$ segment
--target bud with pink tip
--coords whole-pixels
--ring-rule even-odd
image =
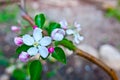
[[[49,53],[53,53],[54,51],[54,47],[49,47],[48,49]]]
[[[35,25],[34,24],[33,29],[39,28]]]
[[[15,32],[19,32],[20,31],[20,27],[14,26],[12,26],[11,29],[11,31]]]
[[[19,60],[23,62],[27,62],[29,60],[30,56],[27,52],[22,52],[19,56]]]
[[[21,37],[16,37],[14,38],[14,42],[17,46],[21,46],[23,43],[23,41]]]

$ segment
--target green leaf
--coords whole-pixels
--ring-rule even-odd
[[[3,56],[0,56],[0,66],[2,66],[6,67],[10,64],[9,63],[8,59]]]
[[[35,16],[35,24],[40,28],[42,28],[45,22],[45,18],[44,14],[39,14]]]
[[[41,78],[40,77],[42,70],[42,65],[40,61],[39,60],[36,60],[32,61],[29,67],[30,75],[30,80],[40,80]]]
[[[60,28],[60,24],[55,22],[51,22],[49,25],[48,29],[47,30],[49,34],[50,35],[53,30],[57,28]]]
[[[24,71],[19,69],[18,69],[14,70],[14,71],[12,75],[15,79],[16,80],[26,80],[26,75]]]
[[[69,49],[70,50],[75,50],[76,48],[72,41],[69,40],[64,38],[62,41],[55,41],[55,44],[56,46],[61,45]]]
[[[19,54],[23,51],[27,52],[26,51],[32,46],[28,46],[24,44],[22,45],[16,49],[16,53]]]
[[[54,70],[52,71],[47,72],[47,77],[50,78],[55,76],[56,75],[56,71]]]
[[[66,57],[64,51],[63,52],[62,48],[58,47],[55,47],[55,51],[52,53],[52,57],[53,57],[57,60],[65,64],[66,64]]]

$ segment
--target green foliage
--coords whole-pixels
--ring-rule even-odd
[[[19,54],[23,51],[27,52],[26,51],[32,46],[28,46],[24,44],[22,45],[16,49],[16,53]]]
[[[56,71],[54,69],[53,71],[47,72],[47,77],[50,78],[56,75]]]
[[[18,8],[13,5],[14,6],[7,6],[4,8],[0,10],[0,23],[2,23],[9,22],[7,23],[13,22],[11,23],[16,22],[16,15],[18,12]]]
[[[33,30],[32,26],[28,26],[26,27],[21,29],[21,33],[20,36],[22,36],[28,33]]]
[[[24,71],[19,69],[18,69],[14,70],[14,71],[12,75],[16,80],[26,80],[26,75]]]
[[[1,49],[0,50],[0,56],[3,56],[3,53]]]
[[[119,22],[120,20],[120,10],[116,9],[110,9],[112,8],[108,9],[105,15],[108,17],[113,17],[117,19]]]
[[[48,27],[47,29],[49,36],[53,30],[57,28],[60,28],[60,24],[55,22],[51,22]]]
[[[0,52],[0,66],[2,66],[7,67],[9,64],[9,62],[7,58],[5,57],[3,52],[2,51],[1,49]]]
[[[40,80],[41,79],[40,76],[41,78],[42,69],[42,65],[40,61],[39,60],[35,60],[33,61],[32,61],[29,67],[30,75],[30,80]]]
[[[9,64],[9,63],[8,59],[3,56],[0,56],[0,66],[5,66],[6,68]]]
[[[64,51],[63,52],[62,48],[58,47],[55,47],[55,51],[52,53],[52,57],[53,57],[57,60],[65,64],[66,64],[66,57]]]
[[[40,28],[42,28],[45,22],[45,18],[44,14],[39,14],[35,16],[35,24]]]
[[[72,41],[69,40],[64,38],[62,41],[55,41],[55,45],[58,46],[58,45],[62,45],[70,50],[75,50],[76,47],[75,46]]]

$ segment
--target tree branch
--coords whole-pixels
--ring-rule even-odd
[[[112,80],[118,80],[118,78],[114,70],[109,67],[100,60],[93,56],[77,48],[73,51],[75,51],[77,55],[82,57],[88,60],[89,61],[90,61],[95,64],[99,66],[101,68],[110,76],[111,76]]]
[[[118,78],[114,70],[109,67],[101,61],[95,57],[77,48],[76,47],[73,51],[79,56],[84,58],[99,66],[101,68],[113,79],[111,80],[118,80]],[[21,6],[19,6],[22,12],[22,17],[26,20],[33,26],[35,25],[33,20],[25,11]],[[47,31],[42,30],[46,33],[42,33],[46,35],[47,35],[46,32]]]

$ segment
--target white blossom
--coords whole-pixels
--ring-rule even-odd
[[[49,53],[47,47],[45,47],[51,44],[51,39],[52,41],[51,37],[47,36],[42,37],[42,30],[38,28],[35,28],[33,32],[33,36],[27,35],[29,34],[24,35],[22,39],[23,39],[23,43],[29,46],[33,46],[31,47],[27,50],[27,52],[28,54],[32,56],[32,55],[36,55],[38,53],[44,58],[46,58],[47,57]]]
[[[61,28],[65,29],[66,31],[66,33],[69,37],[69,35],[73,35],[74,37],[73,42],[76,42],[74,43],[79,44],[80,42],[81,41],[85,38],[78,33],[81,31],[81,25],[76,22],[74,22],[74,27],[69,27],[67,21],[66,20],[62,20],[61,22],[60,20]],[[65,27],[66,28],[64,28],[64,27]]]

